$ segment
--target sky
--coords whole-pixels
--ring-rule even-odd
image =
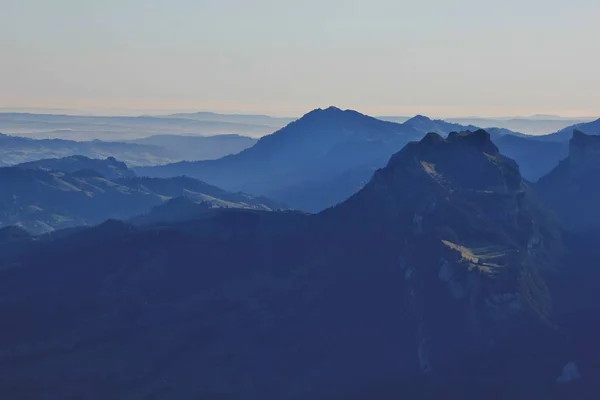
[[[600,0],[451,0],[317,0],[0,0],[0,106],[82,110],[99,113],[194,111],[241,112],[297,116],[313,108],[333,105],[378,115],[487,116],[531,115],[540,113],[567,116],[600,115]]]

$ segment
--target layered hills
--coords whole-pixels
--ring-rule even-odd
[[[61,159],[42,160],[14,167],[0,168],[0,226],[17,225],[37,234],[74,226],[96,224],[110,218],[127,219],[146,212],[170,199],[178,197],[187,197],[196,202],[205,202],[213,207],[230,207],[260,209],[266,210],[282,208],[285,206],[270,200],[241,193],[231,193],[216,187],[191,178],[179,177],[164,179],[138,177],[122,163],[112,158],[104,160],[90,159],[80,156]]]
[[[384,166],[389,157],[411,141],[420,139],[432,131],[444,136],[454,131],[478,130],[473,126],[465,126],[440,120],[434,120],[420,115],[400,123],[383,121],[352,111],[332,107],[325,109],[317,109],[272,134],[261,138],[254,146],[239,153],[216,160],[193,162],[183,162],[148,168],[137,168],[138,174],[161,177],[184,175],[194,177],[229,190],[240,190],[250,193],[264,195],[284,202],[294,208],[312,212],[317,212],[341,202],[366,184],[375,170]],[[517,161],[525,178],[530,181],[535,181],[555,167],[568,154],[568,144],[560,142],[538,140],[504,129],[492,128],[487,130],[501,151]]]

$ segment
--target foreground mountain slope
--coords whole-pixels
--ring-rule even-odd
[[[566,398],[595,380],[582,369],[580,379],[562,377],[564,368],[579,363],[552,312],[554,303],[563,301],[549,289],[556,280],[564,242],[561,233],[533,202],[514,162],[501,156],[486,131],[452,134],[447,140],[434,133],[398,152],[361,191],[342,204],[317,215],[246,210],[214,210],[195,219],[139,226],[113,221],[75,234],[32,242],[30,248],[5,260],[0,269],[0,318],[12,328],[0,331],[0,393],[9,398],[13,396],[63,398],[93,396],[118,399],[167,398],[238,399],[448,399],[497,399]]]
[[[106,160],[84,160],[83,164],[90,168],[80,170],[75,167],[72,173],[15,167],[0,168],[0,227],[10,225],[19,225],[34,233],[43,233],[58,229],[81,225],[95,224],[110,218],[127,219],[146,212],[171,198],[184,196],[219,207],[234,207],[266,209],[284,207],[265,198],[258,198],[241,193],[230,193],[218,188],[190,178],[155,179],[147,178],[120,178],[112,180],[105,178],[101,173],[91,169],[99,165],[106,168]],[[51,161],[47,165],[71,167],[69,161]],[[116,161],[107,160],[110,166],[122,165]],[[81,161],[74,164],[80,167]]]
[[[333,202],[319,203],[319,193],[312,193],[311,204],[295,195],[306,187],[326,187],[338,177],[350,170],[358,168],[371,172],[382,166],[391,155],[409,141],[421,138],[421,134],[413,129],[397,124],[378,120],[350,110],[343,111],[333,107],[323,110],[317,109],[273,134],[261,138],[256,145],[238,154],[213,161],[178,163],[159,167],[138,169],[139,175],[144,175],[164,177],[182,175],[198,178],[229,190],[241,190],[252,193],[261,194],[281,200],[293,207],[315,211],[344,200],[360,187],[361,183],[352,181],[330,194]]]
[[[585,230],[600,227],[600,185],[598,179],[600,172],[600,136],[586,134],[580,131],[575,131],[570,142],[569,156],[547,175],[538,181],[534,187],[541,202],[545,204],[566,227],[576,230]]]

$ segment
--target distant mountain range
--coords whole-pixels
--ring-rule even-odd
[[[235,134],[254,137],[264,136],[282,128],[297,118],[286,118],[247,114],[223,114],[208,112],[182,113],[167,115],[123,116],[93,116],[54,114],[39,114],[12,112],[0,112],[0,132],[36,138],[58,138],[82,141],[96,139],[107,141],[119,141],[137,139],[155,135],[190,134],[207,136],[225,134]],[[570,126],[591,121],[594,118],[564,118],[548,115],[539,115],[530,117],[496,118],[473,117],[465,118],[446,118],[447,122],[467,126],[471,125],[483,128],[498,128],[535,135],[549,134]],[[376,118],[402,124],[412,117],[403,116],[382,116]]]
[[[421,115],[408,119],[401,124],[383,121],[352,111],[331,107],[325,110],[317,109],[270,135],[258,140],[237,135],[197,136],[171,135],[157,135],[122,143],[111,143],[99,141],[77,142],[55,139],[37,140],[0,135],[0,152],[6,165],[59,156],[78,154],[95,158],[113,157],[135,167],[142,165],[162,165],[154,168],[135,168],[141,176],[170,177],[186,175],[232,191],[241,191],[275,199],[299,210],[317,212],[341,202],[360,189],[368,181],[375,170],[384,166],[390,156],[412,140],[417,140],[432,132],[445,136],[452,132],[476,131],[478,127],[431,119]],[[593,134],[600,126],[595,121],[567,128],[551,135],[533,137],[501,128],[487,129],[500,151],[517,162],[525,179],[534,182],[552,170],[569,152],[568,139],[575,128]],[[222,115],[208,112],[160,117],[175,121],[183,117],[211,122],[220,118],[232,123],[269,123],[273,125],[289,121],[266,116]],[[108,171],[102,171],[103,176],[113,178]]]
[[[146,212],[170,199],[183,196],[209,207],[227,207],[269,210],[283,208],[282,204],[263,198],[250,196],[243,193],[231,193],[191,178],[179,177],[167,179],[139,178],[123,164],[111,158],[104,160],[94,160],[79,156],[62,159],[43,160],[14,167],[0,168],[0,226],[17,225],[37,234],[74,226],[97,224],[111,218],[128,219]]]
[[[440,120],[432,120],[424,116],[417,116],[402,123],[385,122],[350,110],[343,111],[334,107],[313,111],[271,135],[261,138],[256,145],[238,154],[213,161],[199,162],[184,162],[136,170],[142,175],[165,177],[181,175],[192,176],[231,190],[240,190],[281,200],[292,207],[307,211],[316,212],[341,202],[364,185],[375,170],[384,166],[390,156],[410,141],[419,139],[431,132],[446,135],[452,132],[473,131],[480,129],[475,126],[465,126]],[[535,181],[555,167],[568,153],[568,143],[531,137],[505,129],[492,128],[487,130],[496,144],[503,153],[517,161],[526,180]]]
[[[524,133],[530,135],[539,135],[548,134],[576,124],[589,122],[595,118],[590,117],[586,118],[563,118],[558,116],[548,115],[536,115],[529,117],[516,117],[496,118],[474,117],[453,117],[445,118],[446,121],[464,126],[476,126],[482,128],[498,128],[512,130],[510,131]],[[377,118],[394,122],[402,123],[411,118],[409,117],[382,116]]]
[[[36,139],[0,134],[0,166],[5,166],[48,158],[57,158],[80,155],[92,158],[114,157],[132,166],[158,165],[185,160],[200,160],[215,159],[242,151],[256,143],[256,139],[235,135],[201,136],[166,135],[152,136],[127,142],[106,142],[98,140],[88,141],[78,141],[59,139]]]
[[[0,330],[0,395],[7,398],[84,398],[88,392],[103,398],[293,399],[558,399],[593,398],[599,391],[597,338],[600,333],[597,284],[585,284],[584,277],[599,278],[596,266],[600,258],[592,244],[598,236],[570,234],[541,208],[515,161],[503,156],[487,131],[421,134],[416,128],[379,121],[351,111],[317,110],[264,140],[227,163],[255,162],[256,168],[286,169],[310,160],[321,169],[330,153],[344,162],[361,153],[348,144],[364,149],[419,136],[393,154],[362,188],[340,204],[316,215],[255,210],[207,209],[185,200],[173,200],[153,211],[156,217],[136,223],[109,221],[96,227],[33,237],[13,226],[0,231],[0,261],[0,318],[10,329]],[[314,149],[302,140],[306,134],[316,143]],[[576,136],[574,147],[589,139]]]

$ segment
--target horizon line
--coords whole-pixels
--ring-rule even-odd
[[[316,107],[296,116],[271,114],[263,112],[254,112],[246,110],[235,110],[193,109],[131,109],[119,108],[83,109],[60,107],[0,106],[0,114],[7,114],[11,113],[19,114],[96,117],[165,117],[177,114],[199,114],[203,113],[227,116],[259,116],[277,119],[297,119],[314,110],[326,108]],[[502,120],[538,118],[546,120],[593,120],[600,117],[596,115],[566,115],[542,113],[509,115],[479,115],[475,114],[461,115],[448,115],[442,116],[420,112],[415,114],[409,113],[371,113],[363,112],[356,108],[347,108],[331,106],[343,110],[349,110],[377,118],[405,118],[409,119],[421,115],[433,119],[483,119]]]

